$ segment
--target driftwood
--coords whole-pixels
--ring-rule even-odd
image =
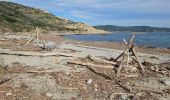
[[[118,79],[115,79],[103,73],[97,72],[93,69],[91,67],[87,67],[89,70],[98,75],[103,77],[104,78],[108,80],[112,80],[115,81],[116,84],[120,87],[128,92],[131,92],[131,89],[130,89],[124,85],[124,84],[119,81],[116,80]]]
[[[40,29],[37,27],[36,26],[35,34],[33,34],[32,38],[25,43],[23,44],[27,44],[35,40],[37,46],[39,43],[39,39],[40,41],[41,42],[42,42],[44,49],[46,47],[45,42],[45,41],[42,36],[40,32]],[[22,44],[21,43],[21,45],[22,45]]]
[[[140,75],[136,74],[129,75],[125,74],[120,74],[123,78],[127,78],[138,77]]]
[[[108,64],[117,65],[117,62],[110,61],[102,59],[95,57],[91,57],[92,60],[97,62],[104,63]]]
[[[12,77],[8,78],[10,77],[5,77],[7,78],[4,78],[0,80],[0,84],[2,84],[6,82],[7,82],[12,79]]]
[[[50,69],[52,70],[45,70],[41,71],[29,70],[26,72],[31,73],[49,73],[58,72],[58,70]]]
[[[163,95],[164,93],[162,90],[149,87],[134,87],[135,90],[145,91],[149,91],[154,93]]]
[[[73,64],[85,66],[89,66],[103,68],[108,68],[113,69],[115,67],[112,65],[107,65],[95,64],[90,62],[76,61],[70,61],[66,62],[69,64]]]
[[[118,85],[120,86],[118,87],[120,87],[127,91],[127,92],[131,92],[131,89],[130,89],[122,84],[121,82],[117,81],[114,82]]]
[[[126,47],[125,51],[118,56],[115,60],[116,62],[120,62],[118,66],[117,74],[118,76],[121,70],[124,66],[124,62],[126,65],[127,66],[129,66],[130,59],[131,57],[133,61],[134,60],[138,63],[140,68],[142,69],[142,74],[145,70],[138,57],[137,53],[135,49],[135,44],[134,46],[133,40],[135,36],[133,35],[128,43],[125,39],[123,39],[127,47]],[[118,60],[121,59],[120,61]]]
[[[138,57],[137,54],[136,50],[133,48],[132,47],[132,51],[137,61],[137,62],[142,70],[142,71],[146,71],[145,70]]]
[[[5,50],[0,50],[0,54],[11,55],[25,56],[57,56],[55,55],[62,56],[71,57],[75,57],[76,55],[66,53],[58,52],[44,52],[42,53],[38,52],[34,52],[20,51],[14,51],[3,49]]]
[[[90,56],[86,57],[87,58],[91,61],[93,61],[97,63],[104,63],[108,64],[117,65],[118,63],[113,61],[109,61],[104,59],[101,59],[97,57],[93,57]]]

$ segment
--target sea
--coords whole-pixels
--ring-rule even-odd
[[[66,38],[82,41],[98,41],[115,42],[123,42],[123,38],[124,39],[128,41],[132,36],[133,35],[135,35],[134,42],[137,46],[151,47],[156,48],[170,48],[170,32],[112,32],[114,33],[106,34],[98,34],[82,35],[66,35],[65,38]]]

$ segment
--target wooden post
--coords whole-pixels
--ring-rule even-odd
[[[123,67],[123,62],[125,59],[125,55],[124,55],[119,65],[119,67],[117,71],[117,75],[119,75],[120,72]]]
[[[41,42],[42,42],[44,49],[45,47],[45,41],[41,35],[40,30],[38,27],[36,27],[35,32],[31,38],[30,40],[29,40],[25,43],[23,44],[27,44],[35,40],[36,45],[38,45],[40,41]]]
[[[45,41],[40,33],[39,35],[43,44],[44,49],[45,47]]]
[[[39,28],[36,28],[36,36],[37,40],[36,38],[36,43],[38,46],[39,40]]]

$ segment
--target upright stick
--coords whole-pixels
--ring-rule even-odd
[[[36,32],[37,36],[36,35],[37,39],[36,43],[38,46],[39,40],[39,30],[40,29],[36,28]]]

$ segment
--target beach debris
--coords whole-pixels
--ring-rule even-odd
[[[125,72],[135,72],[137,71],[137,67],[134,66],[134,63],[137,62],[137,63],[142,70],[143,73],[145,70],[139,58],[138,57],[137,53],[135,49],[135,46],[133,42],[135,36],[133,35],[129,41],[128,43],[125,39],[123,39],[127,47],[126,48],[123,53],[121,53],[118,57],[114,59],[115,58],[107,59],[102,59],[89,55],[82,60],[78,59],[73,59],[72,61],[68,61],[69,64],[75,64],[85,66],[99,67],[104,68],[112,68],[112,69],[116,67],[114,66],[118,66],[117,72],[117,76],[119,76],[121,70],[124,69],[127,71]],[[156,71],[158,71],[158,68],[156,67],[153,69]],[[149,63],[145,62],[143,63],[147,64]]]
[[[128,65],[130,66],[125,66],[125,71],[128,72],[136,72],[137,70],[137,68],[133,66]]]
[[[144,86],[142,87],[136,87],[132,89],[137,90],[148,92],[153,93],[154,93],[162,95],[165,93],[161,90],[156,88],[146,87],[148,86]]]
[[[0,84],[2,84],[6,82],[7,82],[13,78],[11,77],[7,77],[0,79]]]
[[[115,82],[118,86],[119,84],[119,88],[120,87],[128,92],[132,92],[132,89],[126,86],[121,82],[116,80]]]
[[[127,65],[125,66],[129,66],[130,60],[131,59],[138,63],[138,64],[142,70],[143,73],[145,70],[141,62],[138,57],[137,53],[135,49],[135,43],[134,45],[133,41],[135,37],[135,35],[133,35],[129,41],[128,43],[125,39],[123,39],[127,47],[126,48],[123,53],[122,53],[114,60],[117,62],[119,62],[118,67],[117,74],[118,76],[120,72],[123,67],[125,67],[124,63],[125,64]]]
[[[40,32],[40,29],[37,27],[36,26],[35,33],[36,34],[33,34],[32,38],[25,43],[27,44],[31,42],[35,42],[37,46],[40,46],[40,47],[45,49],[46,47],[45,43],[47,42],[43,39],[43,38]],[[42,45],[39,44],[40,41],[42,44]]]
[[[75,57],[76,55],[66,53],[58,52],[35,52],[21,51],[17,51],[7,50],[3,49],[5,50],[0,51],[0,54],[12,55],[25,56],[56,56],[57,55],[67,57]]]
[[[120,87],[128,92],[132,92],[132,89],[124,85],[120,80],[114,79],[107,75],[103,73],[98,72],[91,68],[92,67],[87,67],[89,70],[98,75],[103,77],[104,78],[108,80],[114,80],[115,83]]]
[[[91,56],[92,55],[88,55],[84,58],[90,61],[94,61]]]
[[[144,66],[152,66],[153,64],[149,62],[145,61],[142,63]]]
[[[92,62],[88,62],[80,61],[76,60],[78,61],[73,60],[71,61],[66,62],[69,64],[73,64],[85,66],[89,66],[102,68],[106,68],[113,69],[115,67],[112,65],[106,65],[102,64],[104,65],[100,64],[96,64]]]
[[[110,95],[110,100],[118,100],[116,99],[121,100],[140,100],[135,98],[139,97],[139,95],[138,94],[126,93],[114,93]]]

